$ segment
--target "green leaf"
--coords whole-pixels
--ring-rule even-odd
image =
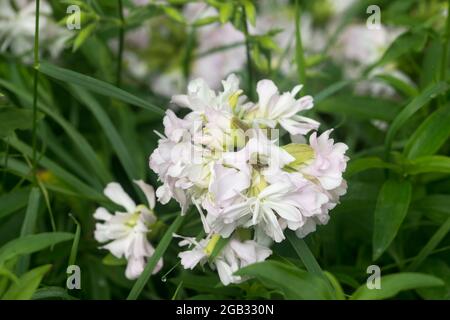
[[[413,175],[427,173],[443,173],[447,174],[450,173],[450,157],[434,155],[435,156],[426,156],[422,157],[409,161],[406,165],[406,169],[405,171],[409,174]]]
[[[251,24],[251,25],[255,26],[256,24],[256,10],[254,5],[251,0],[247,0],[245,1],[244,2],[244,6],[247,19]]]
[[[37,217],[39,209],[40,200],[41,196],[39,188],[33,187],[29,195],[28,204],[24,220],[22,226],[20,235],[23,236],[33,234],[36,226]]]
[[[7,260],[26,254],[30,254],[41,250],[58,243],[70,240],[73,238],[73,234],[69,233],[61,232],[56,232],[52,233],[43,233],[32,235],[26,236],[12,240],[0,248],[0,265],[3,265]]]
[[[442,280],[430,275],[419,273],[399,273],[380,277],[381,289],[369,289],[366,284],[363,285],[357,289],[351,297],[352,300],[378,300],[391,298],[396,296],[400,291],[416,289],[426,287],[442,286],[444,284]]]
[[[181,23],[185,23],[186,22],[184,17],[183,14],[173,7],[167,6],[161,6],[161,7],[166,15],[172,19],[176,21]]]
[[[445,237],[449,233],[450,229],[450,217],[445,222],[434,234],[427,243],[421,250],[408,267],[407,270],[410,271],[415,271],[437,246]]]
[[[21,188],[2,195],[0,197],[0,218],[5,217],[13,213],[26,206],[30,191],[29,188]]]
[[[405,146],[404,153],[408,159],[412,159],[433,154],[437,152],[450,136],[450,104],[444,107],[439,109],[430,115],[418,128],[410,138]]]
[[[173,237],[173,235],[178,229],[182,223],[186,215],[179,215],[166,231],[163,237],[160,242],[156,248],[154,253],[148,261],[146,266],[144,270],[140,276],[135,283],[126,300],[136,300],[147,283],[156,265],[159,260],[163,255],[167,249]]]
[[[230,20],[231,17],[233,13],[234,7],[233,3],[231,2],[225,2],[227,3],[220,4],[219,10],[219,14],[220,22],[223,24]]]
[[[380,66],[395,60],[402,56],[402,55],[410,53],[412,51],[421,51],[425,45],[427,38],[427,33],[422,30],[415,32],[407,32],[401,35],[396,39],[392,43],[390,47],[386,51],[379,61],[369,68],[372,70],[375,66]]]
[[[97,25],[95,24],[97,23],[93,23],[86,26],[84,26],[80,32],[79,32],[74,41],[72,51],[74,52],[78,50],[81,46],[92,34],[95,30]]]
[[[387,74],[379,74],[374,77],[382,80],[403,94],[408,97],[413,98],[419,94],[419,93],[416,87],[400,78]]]
[[[431,258],[426,260],[422,267],[420,267],[420,272],[433,275],[440,278],[445,282],[445,286],[441,286],[424,288],[417,289],[417,293],[423,298],[427,300],[450,300],[450,268],[448,264],[445,260]]]
[[[72,214],[70,214],[70,216],[74,222],[76,226],[76,230],[74,238],[72,245],[71,251],[68,264],[69,266],[71,265],[75,265],[76,261],[81,232],[81,226],[80,224]]]
[[[340,81],[332,84],[321,91],[316,95],[314,97],[314,102],[316,105],[323,101],[329,97],[340,91],[347,86],[356,81],[354,80],[342,80]]]
[[[109,266],[122,266],[127,264],[127,260],[124,258],[118,258],[113,255],[110,253],[109,253],[102,259],[102,263]]]
[[[209,257],[210,262],[211,261],[215,261],[214,260],[217,256],[222,250],[229,242],[231,238],[229,236],[228,238],[220,237],[218,241],[215,245]]]
[[[139,178],[137,165],[132,157],[132,153],[128,148],[106,112],[90,93],[83,89],[77,86],[71,86],[71,92],[73,92],[75,97],[79,100],[93,113],[106,135],[112,147],[115,151],[120,161],[130,180],[134,180]]]
[[[373,260],[378,259],[391,243],[395,237],[407,213],[411,198],[412,187],[410,182],[406,180],[402,181],[394,180],[386,180],[379,193],[375,210],[374,219],[373,248]]]
[[[403,126],[405,122],[421,108],[426,105],[429,101],[433,99],[438,95],[442,94],[448,90],[448,84],[441,82],[436,84],[432,84],[422,91],[420,95],[415,98],[396,116],[389,129],[386,138],[386,150],[389,151],[393,140],[399,129]]]
[[[97,155],[92,146],[87,142],[86,138],[75,129],[67,120],[52,109],[46,106],[45,104],[38,102],[38,109],[47,115],[60,125],[71,139],[76,147],[79,149],[80,153],[90,165],[92,169],[90,173],[95,172],[98,177],[105,183],[109,182],[113,180],[111,175],[105,167],[99,160]],[[31,110],[33,98],[28,92],[13,84],[2,79],[0,79],[0,85],[15,93],[18,97],[22,98]]]
[[[396,171],[400,170],[399,167],[391,163],[386,162],[377,157],[368,157],[366,158],[361,158],[350,161],[348,166],[345,172],[345,177],[348,178],[358,173],[371,169],[379,169],[381,168],[386,169],[390,169]]]
[[[36,268],[29,271],[19,278],[19,280],[17,283],[13,283],[6,293],[2,297],[3,300],[29,300],[33,295],[39,286],[45,274],[51,269],[51,265],[45,265]]]
[[[306,69],[305,56],[302,41],[302,37],[300,28],[301,22],[301,10],[299,0],[295,0],[295,45],[296,43],[295,52],[295,58],[297,69],[298,79],[301,84],[306,84]]]
[[[287,265],[277,261],[264,261],[247,266],[235,272],[236,275],[254,277],[261,281],[267,287],[279,290],[285,295],[286,299],[317,300],[324,300],[333,298],[328,289],[326,283],[323,279],[305,271],[290,265]]]
[[[365,120],[371,120],[375,119],[389,121],[393,120],[398,113],[399,109],[397,103],[383,99],[349,95],[341,95],[324,100],[316,105],[317,111],[333,114],[345,115],[351,118],[355,118]]]
[[[40,160],[39,164],[45,168],[46,168],[53,174],[69,185],[80,194],[88,198],[102,202],[106,199],[104,195],[100,192],[87,185],[58,165],[54,162],[45,157],[38,153]],[[32,154],[32,149],[28,146],[16,138],[9,141],[12,146],[30,158]],[[8,161],[8,166],[14,164],[14,161]]]
[[[450,195],[446,194],[432,194],[434,195],[429,195],[417,201],[417,202],[416,206],[426,211],[427,210],[431,210],[440,212],[448,214],[450,217]]]
[[[38,217],[41,194],[39,188],[33,187],[31,190],[28,201],[28,204],[21,230],[20,237],[23,237],[34,233],[36,227],[37,217]],[[29,255],[25,255],[19,258],[17,268],[17,272],[19,275],[23,273],[28,270],[29,264],[29,259],[30,259]]]
[[[39,67],[39,71],[51,77],[67,83],[78,85],[86,89],[108,97],[114,98],[126,103],[144,108],[153,112],[156,114],[163,115],[164,111],[160,108],[148,102],[125,91],[110,84],[94,78],[69,70],[58,67],[48,63],[42,62]]]
[[[49,299],[53,300],[57,299],[68,300],[78,300],[78,299],[72,296],[67,293],[67,289],[60,287],[44,287],[46,288],[41,288],[36,290],[33,295],[31,299],[34,300],[40,300]]]
[[[1,122],[0,131],[0,138],[8,136],[16,130],[24,130],[32,128],[33,118],[33,114],[32,110],[15,108],[9,107],[0,108],[0,124]],[[38,121],[42,118],[42,114],[38,114]]]
[[[339,282],[334,275],[329,272],[325,271],[324,273],[328,280],[331,284],[336,294],[336,299],[339,300],[346,300],[345,294]]]

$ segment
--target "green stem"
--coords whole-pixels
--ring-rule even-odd
[[[125,27],[125,20],[123,12],[123,5],[122,0],[118,0],[118,7],[120,22],[121,22],[119,30],[119,50],[118,54],[117,71],[117,76],[116,83],[117,87],[121,87],[122,76],[123,54],[124,45]]]
[[[32,138],[32,172],[35,185],[37,181],[37,134],[37,110],[38,88],[38,79],[39,57],[39,32],[40,0],[36,0],[35,25],[34,50],[34,74],[33,97],[33,115]]]
[[[301,32],[300,28],[301,22],[301,10],[299,0],[296,0],[295,5],[295,29],[296,51],[296,61],[299,80],[301,84],[306,84],[306,66],[304,56],[304,52],[302,42]]]
[[[295,233],[290,231],[286,233],[286,237],[290,243],[303,263],[308,272],[323,279],[331,294],[335,294],[332,286],[329,280],[322,270],[319,264],[310,250],[308,246],[304,240],[297,237]]]
[[[173,235],[178,229],[184,220],[185,216],[179,215],[170,226],[166,232],[158,245],[155,250],[155,251],[148,261],[146,266],[144,270],[133,286],[126,300],[136,300],[144,288],[151,276],[151,275],[159,260],[164,254],[168,247],[173,237]]]
[[[253,66],[251,58],[250,43],[250,37],[248,29],[247,18],[246,12],[244,6],[242,6],[243,16],[242,14],[242,19],[243,27],[245,38],[246,53],[247,61],[247,65],[248,89],[250,101],[254,99],[254,81]]]

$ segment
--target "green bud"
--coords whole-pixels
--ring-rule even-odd
[[[204,250],[207,256],[210,256],[214,250],[214,249],[221,237],[217,234],[214,234],[211,238],[208,244]]]
[[[311,160],[314,158],[314,151],[310,145],[304,144],[300,144],[292,143],[282,147],[286,151],[296,159],[287,165],[284,169],[288,171],[297,171]]]

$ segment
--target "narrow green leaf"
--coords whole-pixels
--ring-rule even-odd
[[[336,298],[338,300],[346,300],[345,294],[339,282],[334,275],[329,272],[325,271],[324,273],[328,279],[328,280],[331,284],[335,292]]]
[[[210,261],[213,261],[222,250],[229,242],[231,238],[231,237],[226,238],[220,237],[220,238],[216,244],[209,258]]]
[[[76,230],[74,238],[72,245],[71,251],[68,264],[69,266],[71,265],[75,265],[76,261],[81,232],[81,226],[80,224],[75,217],[71,214],[70,215],[71,219],[73,220],[76,226]]]
[[[36,290],[32,296],[31,300],[45,300],[43,299],[50,300],[60,299],[63,300],[78,300],[78,299],[72,296],[67,293],[67,289],[60,287],[43,287],[45,288],[40,288]]]
[[[444,224],[440,227],[421,250],[410,265],[408,266],[407,271],[415,271],[430,254],[445,237],[449,233],[450,229],[450,218],[448,218]]]
[[[233,13],[234,7],[233,3],[231,2],[225,2],[227,3],[220,4],[219,10],[219,14],[220,22],[223,24],[230,20],[231,17]]]
[[[322,270],[319,264],[312,253],[304,240],[297,237],[293,231],[286,232],[286,236],[289,241],[308,271],[310,273],[322,279],[326,285],[328,290],[330,294],[334,295],[334,291],[328,279]]]
[[[43,233],[32,235],[26,236],[12,240],[0,248],[0,265],[3,265],[7,260],[26,254],[30,254],[41,250],[58,243],[70,240],[73,238],[73,234],[69,233],[61,232],[56,232],[52,233]]]
[[[285,295],[286,299],[315,300],[323,300],[332,299],[333,297],[329,290],[325,281],[321,278],[290,265],[287,265],[277,261],[271,261],[267,261],[256,263],[245,267],[235,272],[236,275],[254,277],[261,281],[267,287],[279,290]]]
[[[412,187],[410,182],[406,180],[402,181],[394,180],[386,180],[379,193],[375,210],[374,218],[373,249],[373,260],[378,259],[391,243],[395,237],[407,213],[411,198]]]
[[[0,131],[0,138],[6,137],[16,130],[20,130],[31,129],[33,120],[33,111],[26,109],[22,109],[10,107],[6,107],[4,108],[0,108],[0,124],[1,122]],[[42,114],[39,114],[38,121],[42,118]]]
[[[316,105],[323,101],[329,97],[340,91],[347,86],[356,81],[354,80],[344,80],[337,82],[327,87],[314,96],[314,102]]]
[[[382,80],[397,90],[397,91],[402,93],[407,97],[413,98],[419,94],[419,93],[416,87],[400,78],[387,74],[379,74],[374,77]]]
[[[77,86],[71,86],[71,92],[73,92],[75,97],[78,99],[92,112],[104,131],[112,147],[115,151],[122,165],[130,180],[131,181],[139,178],[137,165],[132,157],[131,158],[132,153],[128,148],[118,131],[105,111],[102,107],[89,92]]]
[[[58,67],[48,63],[42,62],[39,67],[39,71],[51,77],[64,82],[74,84],[105,96],[117,99],[125,103],[141,107],[163,116],[164,111],[160,108],[150,103],[110,84],[94,78],[69,70]]]
[[[91,145],[87,141],[84,136],[77,131],[66,119],[42,103],[38,102],[38,109],[50,117],[64,129],[64,130],[71,139],[76,147],[80,150],[80,154],[84,157],[86,161],[91,167],[97,176],[105,183],[109,182],[113,180],[111,175],[104,165],[99,160],[97,155]],[[0,85],[13,92],[24,100],[30,109],[32,105],[32,97],[28,92],[9,82],[0,79]]]
[[[299,0],[295,0],[295,30],[296,56],[295,56],[297,67],[298,79],[301,84],[306,84],[306,67],[302,39],[300,27],[301,25],[301,11],[300,4]]]
[[[28,204],[21,230],[20,237],[23,237],[34,233],[35,231],[36,225],[39,209],[41,194],[39,188],[33,187],[31,190],[28,201]],[[29,266],[30,256],[25,254],[24,256],[20,257],[17,263],[17,274],[21,275],[28,270]]]
[[[422,91],[420,95],[415,98],[398,114],[392,123],[388,131],[386,138],[386,151],[389,151],[393,140],[399,129],[403,126],[405,122],[421,108],[427,104],[432,99],[448,90],[448,84],[441,82],[436,84],[432,84]]]
[[[39,209],[40,200],[41,196],[39,188],[33,187],[29,195],[28,204],[24,220],[22,226],[20,236],[24,236],[26,235],[33,234],[36,226],[37,217]]]
[[[380,277],[381,289],[373,290],[369,289],[366,284],[363,285],[357,289],[351,297],[352,300],[378,300],[391,298],[396,296],[401,291],[416,289],[426,287],[442,286],[444,284],[442,280],[430,275],[418,273],[398,273]]]
[[[450,173],[450,157],[434,155],[435,156],[426,156],[415,159],[410,161],[406,166],[406,173],[413,175],[427,173],[443,173],[447,174]]]
[[[371,71],[375,66],[380,66],[395,60],[402,56],[402,55],[410,53],[412,51],[418,51],[422,50],[426,42],[427,38],[427,34],[424,30],[420,30],[416,32],[407,32],[399,36],[391,45],[386,51],[379,61],[374,64],[370,69]]]
[[[450,104],[444,107],[439,109],[430,115],[418,128],[410,138],[405,146],[404,153],[408,159],[412,159],[433,154],[437,152],[450,136]]]
[[[19,282],[15,283],[14,282],[2,298],[4,300],[29,300],[33,295],[39,286],[45,274],[51,269],[51,265],[46,265],[35,268],[29,271],[19,278]]]
[[[95,30],[97,25],[95,24],[97,23],[92,23],[87,26],[83,27],[76,37],[73,44],[73,48],[72,51],[74,52],[78,50],[87,39],[88,38],[90,37]]]
[[[377,157],[369,157],[367,158],[361,158],[350,161],[345,173],[346,178],[349,178],[354,175],[361,172],[371,169],[381,169],[379,168],[395,170],[396,171],[400,169],[399,167],[391,163],[386,162]]]
[[[186,215],[179,215],[175,220],[170,226],[164,235],[160,242],[156,248],[154,253],[148,261],[146,266],[144,270],[140,276],[135,283],[126,300],[136,300],[147,283],[156,265],[159,260],[163,255],[167,249],[173,237],[173,235],[178,229],[182,223]]]
[[[345,115],[353,119],[354,118],[364,120],[371,120],[375,119],[387,121],[393,120],[397,115],[399,111],[398,104],[388,100],[377,98],[348,95],[341,95],[326,99],[316,105],[317,111],[333,114]]]
[[[247,19],[251,24],[251,25],[255,26],[256,24],[256,10],[254,4],[249,0],[245,0],[244,2],[244,6]]]
[[[5,217],[13,213],[26,206],[30,191],[29,188],[22,188],[17,190],[4,194],[0,196],[0,218]]]
[[[101,201],[105,201],[105,196],[100,192],[87,185],[58,165],[54,162],[43,156],[39,154],[40,158],[40,165],[49,170],[53,174],[72,187],[74,191],[76,191],[86,197],[94,200]],[[15,138],[9,140],[12,146],[30,158],[32,152],[31,148],[22,142]],[[7,166],[15,164],[15,161],[9,161]],[[27,175],[29,173],[27,171],[23,174]]]
[[[186,22],[184,17],[183,14],[173,7],[169,6],[161,6],[161,7],[166,15],[175,21],[180,23],[184,23]]]

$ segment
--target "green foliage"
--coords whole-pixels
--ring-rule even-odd
[[[398,27],[402,34],[382,50],[377,59],[358,68],[339,59],[344,31],[355,24],[366,28],[368,1],[359,0],[338,14],[330,1],[292,1],[212,0],[204,1],[205,8],[190,17],[185,8],[199,1],[177,0],[139,6],[130,1],[122,1],[126,10],[122,22],[117,1],[50,1],[55,12],[53,18],[65,27],[67,4],[78,4],[81,8],[81,30],[73,30],[62,54],[56,59],[49,53],[42,36],[36,47],[21,55],[2,49],[0,53],[0,299],[321,299],[450,299],[450,184],[449,23],[441,13],[447,9],[447,1],[382,1],[382,27],[390,30]],[[117,181],[136,199],[146,200],[131,180],[142,179],[156,187],[160,184],[148,166],[148,158],[160,139],[155,131],[163,133],[162,117],[170,104],[170,96],[186,92],[187,81],[197,76],[196,69],[204,61],[208,62],[207,76],[218,75],[225,64],[243,61],[234,71],[243,83],[244,95],[253,97],[258,79],[271,79],[284,91],[302,83],[305,87],[300,94],[314,96],[314,107],[305,114],[321,122],[319,133],[334,127],[333,139],[347,143],[349,159],[344,176],[349,189],[331,212],[329,222],[301,240],[292,231],[286,231],[286,240],[271,247],[273,254],[267,261],[247,266],[235,274],[243,277],[243,283],[224,286],[208,265],[231,240],[220,237],[203,268],[185,270],[180,266],[179,247],[173,233],[195,236],[201,234],[202,227],[196,211],[181,217],[177,203],[157,204],[155,210],[158,220],[149,236],[156,249],[140,277],[133,282],[125,278],[126,258],[119,259],[103,250],[94,238],[95,221],[92,214],[101,205],[112,212],[120,210],[101,193],[108,182]],[[293,170],[311,160],[315,153],[305,143],[297,141],[284,148],[297,159],[288,166]],[[66,268],[74,263],[82,269],[82,291],[66,290]],[[374,264],[381,267],[381,290],[370,290],[366,285],[367,267]],[[230,29],[239,35],[228,41],[217,36],[205,44],[204,35],[215,34],[218,28]],[[127,38],[147,30],[147,37],[125,43],[123,50],[116,49],[121,30]],[[166,80],[173,83],[169,93],[159,90]],[[161,257],[165,264],[159,274],[152,274]],[[374,44],[379,38],[381,30],[371,30]],[[144,64],[145,75],[133,72]],[[33,53],[39,58],[33,66]],[[111,84],[119,77],[120,85]],[[176,110],[180,117],[186,110]],[[323,40],[320,50],[314,47]],[[358,48],[355,37],[352,48]]]

